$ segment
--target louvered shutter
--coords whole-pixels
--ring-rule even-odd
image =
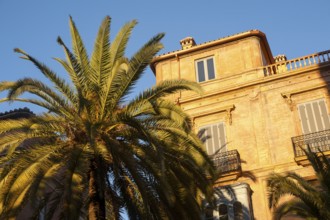
[[[298,110],[301,122],[303,133],[306,134],[321,131],[328,129],[330,129],[330,122],[328,113],[325,102],[322,98],[322,100],[318,100],[311,102],[298,105]]]
[[[324,125],[324,130],[330,129],[330,121],[328,113],[326,106],[326,104],[324,100],[320,100],[319,103],[321,114],[321,120],[323,121]]]
[[[200,129],[203,135],[203,139],[205,140],[205,144],[206,150],[209,155],[211,155],[219,151],[219,152],[223,152],[227,150],[226,147],[225,125],[222,121],[221,123],[205,126],[201,128]]]

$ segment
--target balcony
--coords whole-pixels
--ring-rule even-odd
[[[303,135],[294,137],[292,137],[292,142],[294,150],[295,158],[295,162],[296,160],[297,164],[305,166],[309,164],[309,162],[307,158],[303,149],[307,149],[307,146],[309,146],[312,152],[322,152],[326,155],[330,155],[330,130],[326,130],[318,132]]]
[[[274,75],[288,72],[308,67],[315,65],[320,65],[329,64],[330,62],[330,50],[326,50],[328,51],[324,51],[317,53],[308,55],[290,60],[278,62],[275,62],[277,63],[262,67],[263,71],[263,73],[265,77]]]
[[[241,174],[241,163],[239,154],[237,150],[231,150],[224,152],[220,152],[216,154],[212,157],[215,167],[221,170],[221,177],[219,181],[222,182],[232,180],[236,180]]]

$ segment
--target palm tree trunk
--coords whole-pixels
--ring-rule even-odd
[[[91,163],[89,174],[89,200],[90,198],[89,205],[89,220],[105,220],[105,206],[104,189],[102,189],[101,183],[102,179],[99,174],[96,159],[93,159]]]

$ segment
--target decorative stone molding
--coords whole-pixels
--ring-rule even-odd
[[[191,116],[193,121],[194,122],[196,118],[202,117],[208,115],[224,112],[226,112],[226,121],[230,126],[232,123],[232,116],[231,112],[235,109],[235,105],[227,105],[229,106],[224,106],[220,108],[207,110],[207,111],[200,112],[196,114],[192,114]]]
[[[288,91],[290,92],[281,93],[282,98],[283,97],[290,108],[291,111],[293,111],[295,104],[293,100],[292,101],[292,96],[298,94],[303,93],[314,90],[326,87],[329,85],[325,84],[319,84],[317,85],[310,86],[308,87],[304,87],[296,90]]]
[[[252,101],[257,100],[259,97],[261,93],[260,88],[260,87],[257,88],[252,90],[252,91],[249,95],[249,100]]]

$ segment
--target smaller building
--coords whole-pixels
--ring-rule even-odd
[[[17,119],[28,118],[34,116],[34,113],[27,108],[18,108],[20,109],[15,109],[13,110],[0,113],[0,122],[1,124],[1,120],[12,119]],[[4,154],[6,153],[4,151],[0,151],[0,156]],[[7,134],[2,134],[0,137],[0,139],[2,135],[6,135]]]
[[[11,119],[29,118],[30,117],[35,115],[32,111],[28,110],[30,109],[26,107],[24,108],[15,109],[13,110],[0,113],[0,120]]]

